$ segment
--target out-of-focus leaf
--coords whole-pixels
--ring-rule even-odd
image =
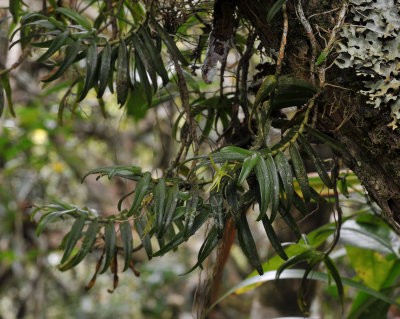
[[[107,86],[110,73],[111,65],[111,47],[108,41],[107,41],[105,46],[101,54],[101,60],[99,72],[99,81],[98,92],[97,97],[100,98],[102,97]]]
[[[131,116],[136,122],[146,117],[148,109],[148,104],[149,100],[147,98],[144,87],[143,87],[141,82],[136,82],[130,92],[126,105],[127,114]]]
[[[64,61],[62,63],[59,67],[54,73],[43,79],[41,80],[44,82],[49,82],[53,81],[63,75],[66,70],[67,70],[69,66],[73,64],[77,56],[81,46],[81,39],[78,39],[73,43],[66,48],[65,57]]]
[[[296,177],[299,184],[304,198],[306,202],[309,202],[312,196],[311,193],[309,185],[308,178],[304,164],[302,159],[298,150],[297,144],[296,143],[292,143],[289,149]]]
[[[51,43],[51,44],[47,51],[37,59],[37,62],[42,62],[47,60],[48,59],[63,46],[65,45],[70,33],[69,29],[57,35]]]
[[[189,65],[188,64],[187,60],[185,58],[177,47],[174,41],[158,22],[153,19],[152,18],[152,23],[157,31],[161,37],[162,40],[166,45],[171,54],[175,57],[185,66]]]
[[[237,224],[238,236],[238,240],[241,247],[250,264],[255,268],[260,275],[264,274],[255,243],[248,224],[247,219],[245,214],[241,214],[239,223]]]
[[[129,57],[125,41],[121,39],[118,49],[117,69],[116,78],[116,82],[117,102],[122,106],[124,105],[127,99],[129,91]]]
[[[132,259],[132,253],[133,245],[132,232],[131,227],[129,221],[126,221],[120,224],[120,232],[124,250],[125,262],[125,264],[123,270],[124,271],[129,268],[130,263]]]
[[[312,147],[307,140],[302,134],[299,134],[299,139],[305,150],[311,159],[315,167],[317,172],[321,179],[327,187],[332,189],[333,185],[331,180],[320,157],[319,156]]]
[[[270,96],[275,89],[278,83],[277,78],[275,75],[269,75],[264,78],[264,79],[256,95],[254,103],[253,108],[257,107],[258,104],[264,100],[269,96]]]
[[[4,104],[5,100],[4,99],[4,92],[3,87],[1,81],[0,82],[0,118],[2,114],[4,109]]]
[[[343,303],[344,296],[344,292],[342,280],[339,272],[336,266],[331,259],[327,256],[323,259],[323,261],[327,269],[329,275],[331,275],[336,284],[337,288],[338,294],[342,303]]]
[[[60,263],[62,264],[63,263],[67,260],[71,253],[77,242],[81,236],[83,228],[85,223],[86,217],[83,213],[81,216],[75,220],[67,239],[65,245],[64,253]]]
[[[75,22],[80,25],[84,28],[89,31],[93,30],[92,29],[90,22],[78,13],[69,9],[62,7],[58,7],[55,11],[62,14],[66,16]]]
[[[18,22],[20,6],[20,0],[9,0],[9,8],[10,12],[12,15],[13,19],[13,23],[17,23]]]
[[[163,225],[162,225],[164,220],[165,220],[164,210],[165,206],[166,192],[165,181],[163,178],[160,178],[158,183],[154,188],[154,195],[153,202],[154,200],[155,220],[155,232],[160,235],[157,237],[161,238],[160,233],[161,228],[162,230]]]
[[[291,205],[293,201],[293,195],[294,191],[293,182],[293,178],[292,171],[290,165],[285,156],[280,150],[276,155],[275,158],[275,163],[279,173],[284,189],[286,195],[287,209],[290,209]]]
[[[12,90],[10,85],[10,81],[8,73],[6,73],[1,76],[1,84],[4,89],[6,96],[8,107],[12,116],[14,117],[16,116],[15,113],[13,105],[12,94]]]
[[[85,257],[89,251],[93,248],[94,243],[96,239],[97,232],[99,228],[98,220],[96,219],[96,220],[92,221],[87,230],[80,249],[76,255],[68,260],[64,263],[59,265],[58,268],[61,271],[65,271],[75,266],[81,262]]]
[[[267,167],[265,160],[260,156],[258,156],[258,160],[255,169],[256,175],[260,190],[261,203],[260,204],[260,213],[257,219],[258,222],[266,215],[270,200],[271,196],[272,189],[270,172]]]
[[[240,185],[244,182],[249,175],[250,174],[257,163],[258,159],[258,155],[256,154],[251,155],[253,156],[248,157],[243,161],[243,165],[238,179],[237,184]]]
[[[116,245],[116,236],[114,223],[115,222],[109,221],[105,227],[105,251],[106,257],[102,271],[99,273],[104,273],[109,267],[111,263],[111,261],[114,256]]]
[[[84,83],[84,87],[78,99],[78,102],[84,99],[86,96],[88,92],[93,86],[97,69],[97,59],[98,55],[97,48],[95,41],[90,41],[90,44],[87,50],[86,69],[86,74]]]
[[[285,252],[272,226],[272,224],[267,215],[266,214],[262,220],[262,221],[264,228],[272,246],[276,252],[283,260],[287,260],[289,258],[288,257]]]
[[[112,174],[112,176],[116,176],[132,180],[138,180],[141,175],[141,170],[139,167],[133,166],[117,165],[115,166],[110,166],[94,169],[85,174],[82,179],[81,182],[83,182],[87,176],[94,174],[100,174],[100,176],[109,176]]]
[[[135,196],[131,207],[127,215],[128,217],[133,215],[137,216],[138,214],[138,209],[142,202],[147,192],[151,179],[151,175],[149,172],[145,172],[142,177],[138,182],[135,189]]]
[[[281,9],[284,4],[286,4],[287,0],[277,0],[269,11],[267,15],[267,22],[269,22],[273,19],[277,12]]]

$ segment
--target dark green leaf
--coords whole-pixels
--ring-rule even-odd
[[[152,248],[150,237],[148,233],[145,234],[144,231],[146,227],[147,221],[146,215],[144,213],[142,216],[136,219],[134,225],[142,242],[143,246],[144,247],[147,254],[149,260],[153,257]]]
[[[325,168],[324,164],[319,156],[312,147],[307,140],[302,134],[299,134],[299,139],[305,150],[311,159],[315,167],[317,172],[321,179],[327,187],[332,189],[333,185],[331,180]]]
[[[321,141],[326,144],[331,148],[336,151],[342,153],[347,153],[345,146],[338,141],[319,131],[315,129],[308,125],[306,125],[306,128],[308,132]]]
[[[108,41],[106,44],[101,54],[101,61],[99,73],[99,84],[98,89],[97,98],[101,98],[102,97],[107,86],[110,73],[111,65],[111,47]]]
[[[179,189],[178,184],[174,183],[173,187],[170,188],[167,193],[166,199],[165,210],[164,219],[163,219],[160,231],[160,235],[163,235],[164,231],[168,228],[171,222],[175,212],[178,201]]]
[[[300,213],[304,216],[308,215],[307,214],[307,208],[305,203],[303,199],[295,192],[293,192],[293,204]]]
[[[258,159],[258,155],[256,154],[251,155],[253,156],[248,157],[243,161],[243,165],[238,179],[237,184],[240,185],[244,182],[251,172],[257,163]]]
[[[56,71],[55,73],[54,73],[42,80],[44,82],[49,82],[53,81],[63,75],[64,73],[72,63],[74,63],[75,59],[77,56],[81,46],[81,39],[78,39],[72,44],[67,47],[65,54],[65,59]]]
[[[87,176],[94,174],[100,174],[100,176],[109,176],[113,171],[113,176],[117,176],[128,179],[133,180],[138,180],[141,175],[141,170],[139,167],[133,166],[120,165],[116,165],[114,166],[110,166],[94,169],[85,174],[81,181],[82,182],[84,181]]]
[[[291,205],[293,201],[293,192],[294,194],[293,180],[292,171],[290,165],[285,156],[280,150],[275,157],[275,163],[279,173],[284,189],[286,195],[287,209],[290,209]]]
[[[261,203],[260,204],[260,213],[257,219],[259,222],[266,215],[268,208],[271,196],[272,189],[270,172],[269,171],[265,161],[262,157],[258,155],[258,160],[255,169],[256,175],[260,190]]]
[[[87,20],[82,16],[78,13],[69,9],[61,7],[58,7],[55,11],[62,14],[66,16],[77,23],[87,30],[91,32],[92,28],[88,20]]]
[[[68,38],[70,34],[69,30],[66,31],[61,33],[57,35],[51,43],[51,44],[48,50],[42,55],[37,59],[37,62],[42,62],[47,60],[48,59],[63,46],[65,45]]]
[[[165,219],[164,211],[165,205],[166,189],[165,184],[165,180],[162,178],[160,178],[158,183],[154,188],[154,195],[153,202],[154,200],[155,220],[155,232],[160,235],[157,237],[161,238],[161,235],[160,230],[161,230],[163,226],[163,222]]]
[[[124,271],[129,268],[130,263],[132,259],[132,253],[133,245],[132,232],[131,227],[129,221],[126,221],[120,224],[120,232],[124,250],[125,262],[123,270]]]
[[[190,192],[189,197],[189,198],[186,203],[185,222],[185,227],[184,236],[189,237],[192,231],[194,220],[196,215],[197,207],[199,200],[199,191],[196,186],[193,186]]]
[[[292,143],[289,149],[296,177],[298,182],[304,198],[306,202],[309,202],[312,196],[311,193],[309,185],[308,177],[306,171],[303,161],[298,150],[297,144],[296,143]]]
[[[12,116],[14,117],[16,116],[15,113],[13,105],[12,92],[11,86],[10,85],[10,81],[8,73],[5,73],[5,74],[1,76],[1,84],[6,94],[7,101],[8,107]]]
[[[138,182],[135,189],[135,196],[131,207],[127,215],[128,217],[133,215],[137,216],[138,214],[138,209],[142,202],[147,192],[151,179],[151,175],[149,172],[145,172],[142,177]]]
[[[278,82],[276,76],[274,75],[270,75],[266,77],[265,77],[256,95],[254,103],[253,108],[257,107],[258,104],[263,101],[272,94],[276,87]]]
[[[109,221],[105,227],[105,253],[106,257],[104,265],[102,271],[99,273],[104,273],[109,267],[111,263],[111,261],[114,256],[116,245],[116,236],[114,223],[115,222]]]
[[[140,57],[136,51],[135,54],[135,61],[140,80],[140,82],[144,90],[147,100],[148,105],[151,105],[152,99],[152,91],[145,67]]]
[[[224,225],[223,206],[223,198],[221,192],[219,192],[214,189],[210,193],[210,200],[211,210],[214,216],[214,226],[216,229],[218,233],[218,237],[222,239],[224,229]]]
[[[272,223],[273,222],[277,214],[279,205],[280,187],[279,181],[278,172],[273,159],[270,155],[267,155],[266,164],[268,169],[269,175],[271,178],[271,194],[270,198],[271,202],[271,215],[270,219]]]
[[[185,66],[189,65],[188,64],[187,60],[185,58],[177,47],[174,41],[158,22],[152,19],[152,23],[157,31],[161,37],[162,40],[166,45],[171,54],[175,57]]]
[[[287,0],[277,0],[269,11],[267,15],[267,22],[269,22],[273,19],[276,14],[281,8],[285,3],[286,5]]]
[[[64,253],[60,263],[62,264],[63,263],[67,260],[71,253],[77,242],[81,236],[83,228],[85,223],[86,217],[84,214],[81,214],[79,218],[77,218],[72,226],[71,230],[66,241],[65,246]]]
[[[308,250],[308,251],[303,252],[292,257],[285,261],[278,269],[276,273],[276,279],[278,280],[282,272],[287,269],[301,262],[308,261],[315,257],[316,256],[316,252],[312,250]]]
[[[285,222],[295,234],[298,239],[302,238],[301,237],[301,233],[298,225],[296,221],[291,214],[290,211],[287,210],[286,207],[280,205],[278,210],[282,218]]]
[[[13,23],[17,23],[18,22],[20,6],[20,0],[9,0],[9,8],[11,15],[12,13],[13,19]]]
[[[127,99],[129,91],[129,57],[125,41],[121,39],[118,49],[117,69],[116,78],[116,82],[117,102],[122,106],[124,105]]]
[[[95,42],[94,41],[90,41],[90,46],[89,46],[87,51],[86,68],[86,74],[84,83],[84,87],[78,99],[78,102],[84,99],[90,89],[93,87],[96,73],[97,69],[97,56],[98,58],[97,46]]]
[[[328,272],[328,274],[330,274],[335,282],[337,287],[338,294],[342,303],[343,303],[344,296],[344,292],[342,280],[339,272],[336,266],[331,259],[328,256],[323,259],[323,260]]]
[[[263,274],[263,269],[259,257],[255,243],[248,224],[247,219],[245,214],[241,214],[240,221],[237,225],[238,235],[238,240],[241,247],[250,264],[256,269],[260,276]]]
[[[276,252],[283,260],[287,260],[288,258],[277,236],[267,215],[266,214],[262,220],[262,221],[264,228],[272,246]]]
[[[39,236],[43,231],[47,225],[56,221],[62,216],[69,213],[76,211],[76,209],[74,208],[72,209],[71,209],[60,211],[51,212],[43,215],[39,220],[38,222],[38,226],[36,230],[36,236]]]

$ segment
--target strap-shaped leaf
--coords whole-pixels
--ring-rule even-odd
[[[267,215],[262,219],[263,226],[270,241],[271,245],[279,256],[284,260],[287,260],[288,258],[276,234],[274,230],[271,222]]]
[[[194,220],[196,215],[197,207],[199,200],[199,191],[196,186],[193,186],[191,192],[190,190],[189,198],[186,203],[185,219],[185,223],[184,234],[188,238],[191,233],[191,231],[193,227]]]
[[[184,242],[187,238],[185,235],[184,228],[182,228],[182,230],[167,244],[163,247],[157,252],[153,254],[154,257],[163,255],[169,251],[176,248],[177,247]],[[193,227],[189,235],[190,236],[197,232],[197,231],[204,223],[208,218],[211,210],[204,207],[201,207],[200,212],[195,218],[193,223]]]
[[[289,149],[296,177],[298,182],[304,198],[306,202],[309,202],[312,196],[311,193],[309,185],[308,177],[306,171],[303,161],[298,150],[297,144],[296,143],[292,143]]]
[[[126,221],[120,224],[120,232],[124,250],[124,256],[125,262],[123,270],[124,271],[129,268],[130,263],[132,259],[132,253],[133,245],[132,232],[131,227],[129,221]]]
[[[135,196],[131,207],[127,215],[128,217],[133,215],[137,216],[138,214],[138,209],[142,202],[147,192],[151,179],[151,175],[149,172],[145,172],[142,177],[138,182],[135,189]]]
[[[38,222],[38,226],[36,230],[36,236],[39,236],[47,226],[48,225],[56,221],[63,215],[74,212],[77,210],[74,208],[70,209],[61,211],[57,211],[44,214],[39,220]]]
[[[143,41],[144,46],[149,54],[150,60],[157,73],[161,76],[163,83],[164,87],[169,81],[169,78],[162,59],[160,54],[154,44],[151,38],[148,29],[145,27],[143,27],[139,30],[141,38]]]
[[[139,36],[134,33],[131,34],[133,40],[132,43],[135,49],[135,51],[139,56],[145,67],[150,77],[151,81],[153,85],[154,92],[156,92],[158,87],[157,86],[157,78],[156,71],[152,63],[149,55],[144,44],[140,38],[139,37]]]
[[[187,60],[185,58],[177,47],[174,41],[170,36],[162,27],[158,22],[153,19],[152,18],[152,23],[160,36],[162,40],[166,45],[170,53],[175,57],[185,66],[189,65],[188,64]]]
[[[148,105],[151,105],[152,101],[152,90],[145,67],[140,57],[136,51],[135,53],[135,57],[136,69],[137,69],[141,84],[144,89]]]
[[[1,76],[1,84],[4,89],[6,96],[8,107],[12,116],[14,117],[16,116],[15,113],[13,105],[12,92],[10,81],[8,73],[7,73]]]
[[[87,176],[94,174],[100,174],[100,176],[108,176],[110,180],[112,176],[116,176],[124,178],[131,180],[139,180],[141,175],[141,167],[122,165],[116,165],[114,166],[109,166],[98,168],[91,170],[84,175],[81,181],[82,182],[84,181]]]
[[[343,144],[329,136],[315,129],[308,125],[306,125],[306,130],[312,135],[318,139],[322,142],[326,144],[331,148],[336,151],[342,153],[346,153],[348,152]]]
[[[37,59],[37,62],[42,62],[47,60],[48,59],[63,46],[65,45],[70,33],[69,29],[57,35],[51,43],[51,44],[47,51]]]
[[[90,224],[87,230],[80,249],[76,255],[72,258],[71,258],[64,263],[59,265],[58,268],[61,271],[65,271],[72,268],[81,262],[92,248],[96,239],[97,232],[99,229],[99,224],[97,219]]]
[[[225,197],[229,207],[229,210],[233,218],[235,223],[238,223],[239,215],[239,201],[237,191],[236,181],[234,179],[230,179],[227,184],[224,190],[225,190]]]
[[[110,73],[111,65],[111,47],[108,41],[107,41],[105,46],[101,53],[101,59],[100,68],[98,72],[99,82],[98,89],[97,98],[101,98],[103,95],[107,86]]]
[[[242,213],[240,217],[240,221],[237,225],[238,235],[238,240],[241,247],[250,264],[255,268],[260,275],[264,274],[255,243],[248,224],[247,220],[246,215]]]
[[[219,238],[222,238],[223,234],[224,226],[223,205],[223,198],[221,192],[217,192],[215,189],[211,191],[210,196],[210,200],[211,210],[214,216],[214,227],[216,228],[218,235]]]
[[[305,203],[303,199],[295,192],[293,194],[293,204],[300,213],[304,216],[308,215],[307,214],[307,208]]]
[[[2,114],[4,109],[4,104],[5,100],[4,99],[4,92],[3,87],[1,81],[0,82],[0,118]]]
[[[79,218],[77,218],[72,226],[71,230],[68,235],[68,237],[65,243],[65,247],[63,256],[60,263],[62,264],[63,263],[67,260],[80,237],[81,237],[83,228],[85,224],[86,216],[82,213]]]
[[[270,196],[271,202],[271,217],[270,215],[271,222],[273,222],[277,214],[279,205],[280,187],[279,181],[278,172],[273,159],[271,155],[267,155],[266,163],[269,173],[271,177],[271,198]]]
[[[292,257],[291,257],[282,264],[278,269],[276,273],[276,280],[278,280],[280,276],[281,273],[285,270],[293,266],[298,263],[310,260],[316,256],[316,252],[312,250],[308,250],[304,252],[303,252]]]
[[[147,225],[147,219],[145,214],[144,214],[139,218],[135,219],[135,221],[134,225],[142,242],[143,246],[144,247],[147,254],[149,260],[151,259],[153,255],[152,251],[152,247],[150,238],[149,233],[145,233],[145,229]]]
[[[332,260],[327,256],[323,259],[323,260],[328,272],[332,277],[336,284],[338,294],[342,303],[343,303],[344,295],[344,290],[342,281],[341,276],[336,266]]]
[[[161,238],[160,230],[162,229],[162,225],[164,220],[165,220],[164,212],[165,204],[166,193],[165,180],[162,178],[160,178],[158,183],[154,188],[154,195],[153,202],[154,200],[155,220],[155,231],[158,235],[159,238]]]
[[[69,9],[62,7],[58,7],[55,11],[62,14],[66,16],[87,30],[91,32],[92,28],[89,21],[87,20],[82,16],[78,13]]]
[[[162,236],[164,232],[169,226],[174,216],[174,214],[179,198],[179,188],[178,186],[175,182],[171,189],[169,189],[167,193],[165,207],[165,211],[160,229],[160,235]]]
[[[276,76],[274,75],[269,75],[264,78],[264,79],[256,95],[254,103],[253,108],[257,107],[258,104],[263,101],[272,94],[276,87],[278,82]]]
[[[78,100],[79,101],[83,100],[86,96],[89,90],[93,87],[96,73],[97,71],[97,61],[98,55],[97,46],[95,42],[96,41],[90,41],[90,44],[87,50],[86,67],[86,73],[84,83],[84,87],[82,91]]]
[[[65,57],[64,61],[62,63],[56,71],[55,73],[46,78],[41,81],[45,82],[49,82],[53,81],[63,75],[66,70],[67,70],[69,66],[73,64],[77,56],[81,46],[81,39],[78,39],[66,48]]]
[[[296,221],[289,211],[282,205],[280,205],[278,210],[282,218],[289,227],[294,233],[299,240],[301,237],[301,233],[298,225]]]
[[[260,205],[260,213],[257,219],[259,222],[266,215],[270,200],[272,191],[271,179],[269,171],[265,161],[262,156],[258,156],[258,160],[255,167],[256,177],[259,185],[261,202]]]
[[[275,157],[275,163],[279,173],[283,186],[286,195],[287,209],[290,209],[291,205],[293,201],[293,195],[294,191],[293,182],[293,178],[292,171],[290,165],[285,156],[280,150]]]
[[[317,172],[321,179],[327,187],[332,189],[333,188],[333,184],[320,157],[319,156],[312,147],[307,140],[302,134],[299,134],[299,139],[305,150],[311,159],[314,165]]]
[[[195,265],[189,270],[185,273],[182,275],[185,275],[191,272],[201,265],[204,261],[211,253],[217,245],[219,241],[218,231],[216,226],[213,226],[209,232],[205,240],[200,248],[198,255],[198,259]]]
[[[116,82],[117,102],[122,106],[124,105],[127,99],[129,91],[129,57],[125,41],[121,39],[118,49],[117,69],[116,78]]]
[[[109,267],[111,263],[111,261],[114,255],[116,246],[116,236],[114,223],[115,222],[111,221],[105,226],[105,254],[106,256],[103,268],[100,273],[104,273]]]
[[[257,163],[258,159],[258,155],[256,154],[251,155],[253,156],[248,157],[243,161],[243,165],[237,182],[238,185],[241,185],[246,179],[250,174]]]
[[[287,1],[288,0],[277,0],[269,11],[267,15],[267,22],[269,22],[273,19],[276,14]]]

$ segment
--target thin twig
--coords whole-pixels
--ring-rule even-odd
[[[288,27],[288,18],[287,14],[286,5],[283,5],[282,8],[283,17],[284,21],[283,26],[283,30],[280,48],[279,54],[276,67],[276,76],[279,76],[281,72],[282,62],[283,62],[286,45],[287,41]]]
[[[310,72],[310,77],[313,84],[315,84],[315,66],[317,47],[317,43],[311,26],[309,22],[305,16],[304,13],[301,3],[301,0],[297,0],[295,8],[296,8],[296,13],[301,23],[306,31],[306,32],[311,44],[311,51]]]

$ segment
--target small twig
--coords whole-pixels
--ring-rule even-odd
[[[282,63],[284,58],[285,49],[287,41],[288,27],[288,18],[287,14],[286,5],[282,5],[283,20],[284,18],[283,30],[280,48],[279,54],[276,67],[276,75],[279,76],[281,72]]]
[[[315,66],[317,47],[317,43],[311,26],[309,22],[305,16],[304,13],[301,3],[301,0],[297,0],[295,8],[296,8],[296,13],[301,23],[306,31],[311,44],[311,51],[310,72],[310,77],[313,84],[315,84]]]

